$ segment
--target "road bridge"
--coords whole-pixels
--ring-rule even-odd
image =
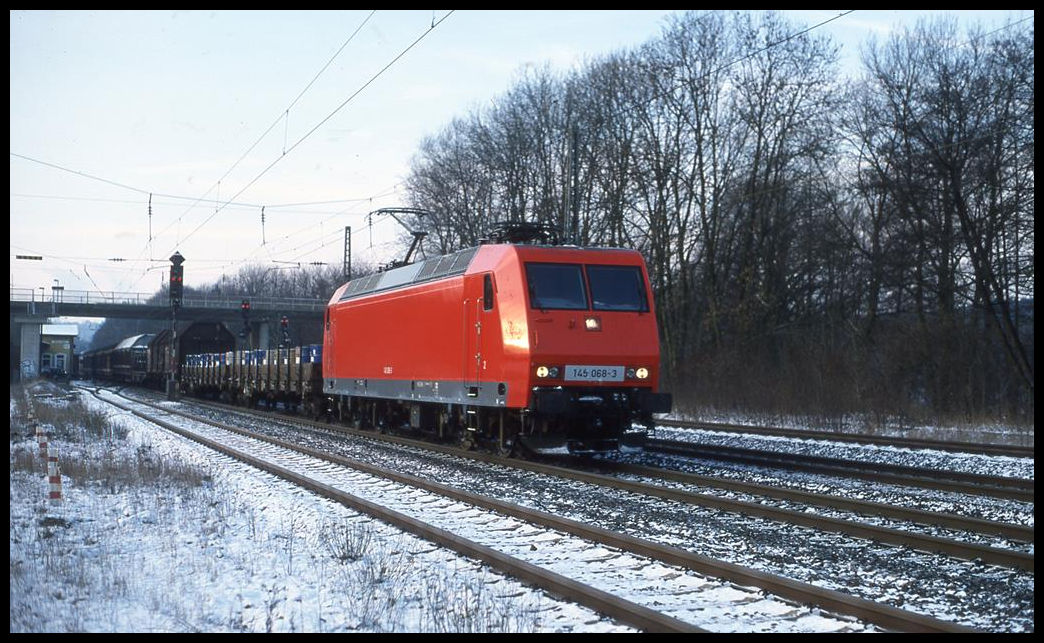
[[[41,289],[10,287],[11,314],[29,317],[93,317],[143,319],[170,319],[170,304],[161,293],[132,293],[89,291],[52,290],[51,295],[45,298]],[[329,298],[286,298],[258,297],[246,295],[209,293],[201,295],[184,295],[177,317],[188,321],[211,320],[231,321],[241,319],[241,301],[248,300],[251,305],[251,316],[291,316],[321,319]]]
[[[36,365],[41,325],[56,317],[117,318],[171,322],[171,307],[163,293],[138,293],[66,290],[54,287],[47,297],[42,289],[10,287],[11,350],[13,363],[34,362],[28,369],[33,376],[40,372]],[[244,325],[241,305],[244,300],[250,301],[249,323],[251,330],[250,338],[243,341],[243,347],[275,347],[281,339],[280,321],[286,316],[294,343],[322,343],[322,320],[328,298],[280,298],[216,293],[186,294],[177,313],[179,327],[184,322],[210,321],[224,324],[237,338]]]

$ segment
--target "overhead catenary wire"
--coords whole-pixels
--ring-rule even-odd
[[[148,256],[152,259],[152,238],[153,240],[152,231],[152,195],[150,192],[149,196],[148,209],[148,226],[149,230],[148,243]]]
[[[381,76],[455,11],[451,10],[411,43],[325,117],[315,125],[292,145],[281,155],[275,159],[231,198],[234,199],[247,190],[279,162],[306,140],[316,131]],[[222,208],[218,208],[216,212],[201,223],[180,241],[185,242],[211,221]]]
[[[255,210],[263,206],[269,212],[274,209],[287,214],[311,214],[325,217],[319,225],[349,213],[344,209],[333,211],[312,211],[291,209],[319,205],[365,203],[371,206],[374,200],[395,194],[401,182],[370,196],[309,202],[296,202],[262,205],[236,201],[231,207],[247,210]],[[35,163],[146,195],[148,195],[147,205],[149,209],[149,217],[153,215],[151,208],[153,200],[159,202],[159,198],[187,200],[197,200],[198,197],[153,192],[50,162],[44,161],[12,152],[12,156]],[[68,196],[12,193],[12,197],[132,204],[140,204],[141,200],[114,199]],[[38,253],[50,259],[78,261],[83,260],[103,262],[110,260],[104,258],[66,257],[45,253]],[[315,224],[307,224],[294,232],[268,243],[269,246],[280,241],[315,229]],[[154,263],[166,260],[151,258],[151,250],[148,259],[143,258],[124,260],[132,263],[137,262]],[[207,259],[194,257],[194,262],[207,261],[229,262],[228,259]],[[230,262],[229,266],[249,262],[248,256],[245,260]],[[216,200],[200,200],[200,203],[214,204],[221,203]],[[299,250],[303,243],[283,252],[293,252]],[[100,264],[96,268],[112,268]],[[157,237],[149,230],[152,240]],[[359,212],[357,216],[364,216],[366,212]]]
[[[366,213],[353,213],[347,208],[330,214],[316,224],[310,223],[269,243],[268,246],[277,246],[282,242],[306,232],[314,232],[317,224],[321,231],[324,224],[336,218],[347,216],[364,216]],[[372,206],[373,200],[396,194],[398,188],[402,182],[395,184],[368,198],[353,201],[357,203],[366,202]],[[262,246],[257,246],[247,255],[246,260],[250,260],[262,250]],[[287,250],[274,250],[270,247],[263,247],[269,254],[283,252],[292,252],[298,248]],[[325,236],[320,232],[320,237]]]
[[[362,197],[306,202],[298,202],[275,204],[265,204],[268,210],[279,209],[285,214],[304,214],[323,215],[336,214],[340,212],[308,210],[288,210],[288,208],[368,202],[380,197],[394,194],[394,191]],[[10,193],[11,198],[28,198],[45,199],[140,205],[141,201],[136,199],[119,199],[86,197],[63,195],[52,195],[17,193]],[[144,194],[148,194],[155,199],[157,205],[164,204],[159,198],[166,198],[178,200],[195,200],[199,197],[191,196],[156,193],[132,188]],[[263,205],[239,201],[231,204],[225,209],[255,210]],[[208,205],[221,202],[215,199],[201,199],[200,203]],[[41,162],[28,157],[20,157],[35,162]],[[74,170],[66,170],[74,173]]]
[[[718,73],[768,50],[801,36],[852,13],[856,10],[846,10],[839,14],[768,44],[756,50],[738,58],[723,64],[694,78],[686,79],[689,84],[697,83],[713,76]],[[653,95],[653,99],[661,98],[680,88],[675,85]]]
[[[321,205],[365,203],[371,206],[375,200],[396,194],[403,182],[398,182],[371,196],[306,202],[293,202],[262,205],[239,201],[227,206],[226,209],[255,210],[263,206],[270,215],[272,210],[277,210],[283,214],[306,214],[326,217],[318,223],[319,227],[335,218],[354,214],[345,209],[332,211],[300,210],[291,209]],[[194,196],[177,195],[151,192],[143,189],[118,183],[101,177],[96,177],[77,170],[25,156],[12,153],[12,155],[28,161],[45,165],[57,169],[107,183],[118,185],[123,188],[149,195],[149,215],[152,216],[151,207],[154,197],[184,200],[197,200],[201,203],[212,204],[221,203],[216,200],[200,199]],[[140,200],[95,198],[64,195],[51,195],[12,193],[12,197],[128,204],[141,204]],[[270,245],[315,229],[316,224],[310,223],[295,231],[268,243]],[[365,212],[354,213],[359,216],[363,216],[373,208],[369,206]],[[301,248],[300,244],[284,252],[292,252]],[[251,254],[261,249],[259,244]],[[150,227],[150,238],[155,239]]]
[[[228,177],[239,165],[273,129],[281,120],[288,119],[289,111],[313,85],[320,76],[340,54],[361,30],[377,10],[374,10],[364,19],[335,53],[315,75],[304,88],[290,103],[264,132],[258,138],[232,165],[217,181],[215,185],[202,194],[203,198],[220,185],[221,181]],[[195,206],[194,202],[187,210],[178,217],[178,222]],[[284,155],[286,154],[284,139]],[[170,227],[169,225],[164,232]]]
[[[220,200],[205,200],[198,197],[154,192],[50,162],[12,152],[11,156],[65,172],[148,196],[146,201],[151,219],[151,205],[153,197],[196,201],[193,206],[201,203],[220,204]],[[345,203],[366,203],[372,205],[373,200],[394,194],[401,183],[397,183],[376,194],[365,197],[304,202],[294,202],[264,205],[242,202],[225,202],[223,207],[237,207],[245,210],[263,207],[268,210],[281,209],[288,213],[298,213],[307,212],[288,208]],[[109,272],[120,272],[126,269],[117,269],[107,263],[113,260],[101,257],[64,256],[37,252],[45,259],[74,263],[89,261],[94,269]],[[135,204],[141,204],[140,200],[124,200],[66,196],[27,194],[16,194],[11,196],[34,198],[78,200]],[[248,264],[252,260],[249,256],[241,260],[193,258],[193,263],[220,263],[225,268]],[[137,259],[120,259],[130,264],[141,263],[165,263],[166,259],[154,259],[150,249],[146,259],[140,253]],[[331,211],[307,213],[327,216],[321,223],[346,214],[346,209]],[[315,229],[315,224],[308,224],[296,232],[283,236],[278,241]],[[136,283],[154,268],[145,267],[140,272]],[[265,247],[271,257],[274,250],[261,243],[254,251]],[[330,242],[320,239],[321,243],[312,252],[326,246]],[[299,245],[283,252],[295,252],[306,244]],[[308,253],[296,256],[295,260],[304,257]],[[156,239],[150,230],[150,238]],[[360,217],[366,213],[357,213]]]
[[[277,256],[286,256],[287,253],[295,252],[301,248],[305,244],[297,244],[292,248],[278,252],[277,251]],[[265,239],[262,245],[266,246],[266,250],[270,251],[274,250],[274,246],[275,242],[280,239],[274,238],[273,241],[268,241]],[[237,202],[233,203],[234,202],[230,202],[225,204],[222,208],[216,208],[214,214],[217,214],[218,211],[221,210],[238,206],[241,205]],[[151,196],[157,196],[157,203],[160,203],[159,196],[160,198],[160,194],[158,193],[153,194],[146,191],[141,191],[150,195],[150,207],[151,205]],[[279,207],[279,206],[269,204],[266,206],[269,210],[270,215],[274,208]],[[114,181],[106,181],[106,182],[122,187],[128,187],[128,186],[118,183]],[[78,173],[85,177],[93,179],[97,177],[92,177],[89,175],[82,173]],[[326,239],[328,235],[324,234],[319,236],[319,240]],[[175,198],[183,198],[190,199],[194,198],[197,199],[200,197],[172,197]],[[1008,25],[994,31],[999,31],[1006,28],[1012,25]],[[259,205],[255,204],[250,204],[251,207],[264,207]],[[153,239],[152,232],[150,228],[150,241],[154,240]],[[163,221],[162,217],[159,219],[157,219],[157,223],[162,223]],[[1019,23],[1024,22],[1030,18],[1027,18],[1022,20],[1018,21]],[[838,16],[830,20],[835,20],[843,16]],[[286,237],[282,237],[283,240],[292,235],[287,235]],[[431,25],[434,26],[434,17]],[[795,34],[790,37],[795,37],[799,34]],[[140,210],[138,210],[138,215],[140,218]],[[289,205],[300,205],[298,204],[286,204]],[[810,30],[815,27],[812,27],[805,31]],[[271,217],[270,219],[269,223],[272,223]],[[97,179],[100,180],[106,180],[104,179]],[[150,257],[151,255],[151,249],[150,251]],[[846,13],[842,15],[847,15]],[[738,61],[733,61],[734,63]],[[303,243],[308,243],[307,241]],[[991,32],[989,33],[995,33]],[[290,104],[293,105],[293,103]]]
[[[84,273],[95,287],[98,292],[103,294],[104,292],[91,276],[87,270],[87,266],[84,264],[83,269]]]

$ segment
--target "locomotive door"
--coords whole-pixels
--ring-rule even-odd
[[[490,334],[494,330],[493,318],[493,289],[492,272],[478,275],[466,275],[464,281],[464,315],[465,351],[463,363],[465,388],[468,398],[480,397],[482,382],[487,379],[487,350]]]

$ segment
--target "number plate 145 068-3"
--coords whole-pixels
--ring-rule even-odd
[[[565,381],[624,381],[624,367],[620,366],[565,365]]]

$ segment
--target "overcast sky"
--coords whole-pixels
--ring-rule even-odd
[[[398,252],[392,241],[402,230],[387,217],[368,227],[366,213],[379,208],[406,204],[401,185],[420,141],[506,92],[528,65],[567,71],[601,55],[637,46],[658,36],[670,11],[193,11],[14,11],[10,12],[11,143],[10,286],[48,289],[56,280],[68,290],[154,292],[165,279],[169,256],[177,249],[185,258],[185,284],[190,286],[209,284],[251,262],[289,270],[298,262],[342,263],[344,226],[353,227],[353,262],[385,262]],[[854,11],[784,11],[799,29],[837,18],[815,29],[841,43],[845,69],[857,70],[859,48],[870,35],[886,36],[890,29],[940,11]],[[1032,11],[962,11],[953,14],[991,30],[1033,15]],[[44,261],[17,260],[16,255],[41,255]]]

